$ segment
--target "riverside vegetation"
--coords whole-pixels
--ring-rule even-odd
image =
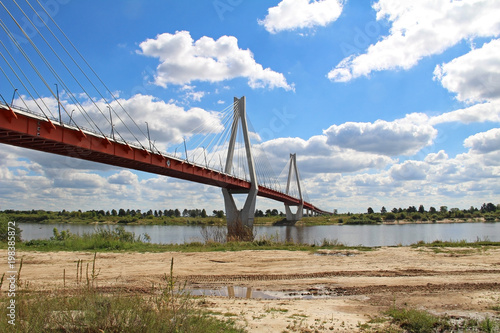
[[[86,270],[82,270],[82,262],[76,265],[78,285],[72,288],[64,286],[62,290],[46,291],[31,290],[28,282],[21,279],[22,264],[19,266],[16,301],[16,332],[103,332],[245,332],[243,328],[239,327],[229,318],[205,311],[205,298],[191,296],[183,284],[174,277],[174,264],[172,259],[169,274],[165,274],[161,285],[152,285],[149,291],[138,293],[119,288],[104,289],[97,287],[100,271],[98,259],[94,253],[94,260]],[[265,239],[258,239],[251,242],[218,242],[224,235],[222,226],[217,233],[205,233],[205,242],[176,245],[149,244],[146,235],[137,236],[121,226],[100,229],[93,234],[75,235],[69,232],[54,229],[52,239],[26,242],[21,241],[15,245],[19,251],[33,250],[39,251],[103,251],[224,251],[269,249],[314,251],[318,249],[344,249],[349,248],[337,242],[325,242],[313,245],[280,242],[272,237]],[[359,327],[362,332],[442,332],[462,330],[474,332],[498,332],[500,325],[498,320],[490,318],[457,322],[445,316],[436,316],[425,311],[408,308],[397,308],[393,306],[367,324]],[[455,247],[484,249],[500,246],[500,242],[490,242],[485,239],[470,243],[462,241],[450,242],[416,243],[414,247],[427,247],[438,250]],[[6,305],[9,300],[2,286],[4,278],[0,282],[0,316],[5,317]],[[13,331],[3,319],[0,323],[0,331]],[[6,249],[7,244],[2,238],[4,230],[0,230],[0,248]],[[0,216],[0,226],[7,225],[7,219]],[[360,250],[377,250],[369,248],[356,248]],[[499,311],[500,306],[491,310]],[[290,331],[303,331],[290,328]]]
[[[15,327],[4,320],[0,320],[0,331],[5,332],[129,332],[197,332],[201,333],[208,332],[218,333],[222,332],[239,333],[245,331],[228,318],[221,319],[215,317],[203,309],[204,299],[191,297],[184,286],[173,276],[173,258],[171,262],[170,274],[165,274],[163,284],[153,285],[146,295],[128,292],[119,288],[108,291],[102,291],[97,287],[98,272],[96,272],[96,256],[94,255],[91,274],[87,273],[86,280],[78,279],[79,274],[77,265],[77,288],[67,288],[65,280],[63,289],[52,291],[39,291],[30,289],[28,282],[24,283],[20,278],[22,266],[19,268],[17,284]],[[7,305],[10,300],[4,292],[0,296],[0,314],[4,319],[7,315]],[[0,291],[2,288],[3,276],[0,282]]]
[[[205,209],[184,209],[181,213],[180,209],[158,210],[149,210],[145,212],[139,210],[121,209],[108,211],[101,210],[79,211],[56,211],[34,210],[28,211],[4,210],[0,215],[10,220],[18,222],[43,223],[125,224],[154,225],[225,225],[224,211],[214,210],[209,217]],[[467,209],[450,208],[442,206],[437,209],[431,206],[427,211],[422,204],[418,209],[414,206],[406,208],[393,208],[390,212],[383,206],[377,214],[370,206],[364,214],[339,214],[334,211],[332,215],[326,215],[314,217],[305,217],[297,223],[304,225],[355,224],[371,224],[409,222],[418,223],[429,223],[442,221],[455,222],[500,222],[500,205],[495,205],[491,203],[485,203],[479,208],[471,207]],[[283,213],[275,209],[269,209],[264,212],[260,210],[255,211],[255,225],[278,225],[285,222]]]

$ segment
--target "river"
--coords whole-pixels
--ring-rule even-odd
[[[351,246],[361,245],[370,247],[377,246],[411,245],[420,241],[431,242],[435,240],[447,241],[451,240],[455,241],[464,240],[472,242],[478,239],[500,242],[500,223],[430,223],[428,224],[374,225],[339,225],[317,226],[255,226],[256,237],[272,237],[280,241],[291,240],[301,243],[314,244],[321,244],[323,240],[336,241]],[[203,243],[202,226],[175,226],[153,225],[125,225],[125,230],[133,232],[138,236],[147,233],[151,238],[151,243],[166,244],[176,244],[199,241]],[[36,239],[49,239],[53,234],[53,227],[60,231],[67,230],[74,234],[91,233],[97,228],[114,228],[114,226],[101,226],[81,224],[48,224],[20,223],[19,226],[22,230],[22,239],[26,241]]]

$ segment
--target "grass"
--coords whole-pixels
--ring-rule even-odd
[[[201,252],[224,251],[261,250],[316,251],[322,249],[347,249],[370,250],[372,248],[364,247],[348,247],[337,241],[324,240],[318,244],[304,244],[279,240],[278,236],[261,237],[251,241],[234,241],[226,242],[221,234],[217,233],[218,241],[214,240],[207,235],[204,242],[197,242],[178,244],[149,244],[147,235],[137,236],[134,233],[124,230],[123,226],[119,226],[112,229],[108,228],[106,229],[102,228],[93,233],[85,233],[81,235],[72,234],[68,231],[60,231],[54,228],[53,232],[54,236],[46,240],[34,240],[16,243],[17,250],[27,251],[77,251],[118,252],[123,251],[146,252]],[[0,241],[0,248],[7,249],[7,243]]]
[[[452,321],[448,316],[437,316],[430,313],[428,311],[409,308],[401,308],[391,307],[386,313],[391,319],[391,323],[405,332],[414,333],[452,332],[481,332],[490,333],[499,332],[500,328],[500,321],[492,319],[488,317],[482,320],[468,319],[457,321]],[[394,327],[389,327],[385,332],[395,332]]]
[[[13,220],[20,223],[26,222],[46,224],[57,223],[86,224],[115,224],[148,225],[225,225],[226,219],[222,216],[181,216],[151,215],[151,212],[143,213],[139,211],[120,216],[101,211],[89,211],[85,212],[77,211],[70,212],[64,211],[46,211],[42,210],[22,211],[6,210],[0,213],[0,218],[4,217],[9,220]],[[389,223],[410,222],[434,222],[446,220],[456,222],[500,222],[500,209],[495,212],[483,213],[478,211],[473,214],[460,212],[452,213],[409,213],[402,212],[396,214],[389,212],[384,214],[378,213],[350,214],[352,213],[309,217],[304,217],[296,224],[305,226],[341,224],[379,224],[385,222]],[[254,225],[273,225],[282,223],[283,215],[269,216],[255,217]]]
[[[117,291],[109,292],[105,294],[98,291],[93,282],[73,290],[66,289],[61,291],[49,293],[20,288],[16,293],[15,332],[22,332],[198,332],[232,332],[237,333],[245,331],[236,326],[232,320],[224,319],[218,319],[201,309],[195,298],[191,297],[173,276],[173,260],[172,258],[170,274],[165,274],[163,284],[151,292],[151,296],[146,296]],[[4,294],[0,299],[0,315],[4,319],[7,315],[7,304],[10,300]],[[5,320],[0,320],[0,332],[12,332],[14,327]]]
[[[487,239],[482,239],[477,238],[475,242],[470,242],[466,240],[462,240],[454,241],[453,240],[447,241],[436,240],[432,242],[426,242],[420,241],[416,244],[412,244],[411,247],[416,248],[428,248],[432,249],[436,252],[440,252],[446,248],[466,248],[479,249],[486,250],[491,247],[496,247],[500,246],[500,242],[491,241]]]

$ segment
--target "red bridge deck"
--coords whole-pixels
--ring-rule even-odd
[[[229,189],[236,191],[249,189],[251,184],[247,181],[222,172],[195,164],[167,155],[152,152],[143,148],[109,138],[65,124],[53,122],[46,118],[0,104],[0,143],[56,154],[147,172]],[[290,205],[296,205],[300,203],[299,199],[266,187],[259,186],[258,195]],[[326,213],[308,202],[304,202],[304,208],[320,213]]]

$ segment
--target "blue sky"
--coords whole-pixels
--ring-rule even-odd
[[[184,129],[230,106],[234,96],[246,96],[248,117],[260,138],[254,145],[265,150],[277,174],[283,169],[290,153],[296,153],[304,185],[311,202],[326,210],[365,212],[368,206],[374,209],[424,205],[466,208],[488,202],[500,204],[500,2],[487,0],[451,1],[447,0],[399,1],[279,0],[149,1],[129,0],[111,1],[39,0],[47,5],[56,21],[108,86],[140,122],[148,121],[158,143],[166,148],[177,145]],[[147,174],[19,149],[2,145],[0,149],[0,209],[108,209],[126,207],[144,209],[192,208],[223,209],[222,195],[218,189]],[[259,198],[258,207],[283,209],[279,204]],[[12,97],[12,88],[1,85],[2,95]],[[8,15],[0,8],[2,20],[8,21]],[[15,11],[13,2],[5,1],[6,6]]]

